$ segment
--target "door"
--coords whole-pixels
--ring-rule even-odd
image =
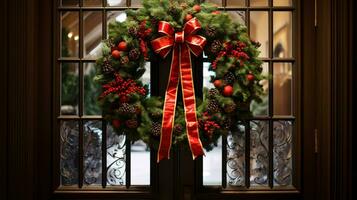
[[[134,8],[140,7],[140,1],[105,0],[91,1],[61,0],[54,4],[54,39],[55,44],[53,79],[53,145],[52,190],[54,198],[95,198],[162,199],[256,199],[310,199],[315,194],[308,189],[314,188],[314,173],[315,165],[313,144],[316,138],[311,132],[311,121],[314,111],[301,94],[312,94],[315,88],[306,86],[304,79],[311,78],[302,75],[304,67],[309,67],[313,60],[302,60],[302,25],[302,5],[301,1],[283,0],[211,0],[231,15],[233,19],[246,24],[251,37],[260,42],[261,58],[263,62],[263,73],[272,78],[263,81],[265,93],[262,103],[252,103],[251,107],[254,117],[243,119],[238,122],[239,131],[220,138],[216,148],[207,153],[205,157],[193,161],[188,151],[183,148],[173,148],[171,159],[156,164],[156,152],[143,142],[132,143],[124,136],[116,136],[111,128],[101,116],[101,111],[90,97],[98,95],[99,89],[93,82],[95,61],[100,55],[100,41],[107,38],[108,24],[112,21],[123,21],[126,17],[124,10],[129,7]],[[147,71],[143,81],[149,82],[152,95],[164,95],[170,61],[170,58],[146,64]],[[202,87],[213,87],[209,82],[208,62],[204,56],[194,60],[194,73],[197,96],[202,96]],[[314,12],[305,12],[303,17],[312,16]],[[314,49],[313,43],[307,43],[306,48]]]

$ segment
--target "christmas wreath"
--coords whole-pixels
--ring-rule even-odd
[[[143,0],[143,8],[136,10],[126,10],[127,18],[125,22],[116,22],[109,25],[109,39],[103,42],[103,56],[97,60],[97,70],[96,81],[101,84],[103,90],[98,99],[103,111],[104,118],[109,121],[118,134],[126,134],[131,141],[142,140],[158,150],[158,161],[169,157],[170,147],[177,144],[188,143],[194,158],[204,154],[203,148],[209,151],[217,144],[217,140],[221,135],[237,129],[237,122],[241,117],[250,115],[249,106],[252,100],[259,102],[263,91],[262,86],[259,82],[263,79],[261,61],[257,58],[259,43],[250,40],[245,26],[233,21],[227,13],[219,11],[216,5],[208,3],[197,4],[193,1]],[[170,74],[165,97],[150,96],[148,86],[142,83],[141,78],[145,71],[145,62],[167,57],[171,57]],[[210,78],[215,87],[210,89],[205,88],[203,98],[196,100],[192,77],[191,57],[200,56],[204,52],[210,64],[209,70],[216,73]],[[177,102],[178,85],[181,85],[182,97],[182,103]]]

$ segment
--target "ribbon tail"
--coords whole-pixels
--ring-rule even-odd
[[[192,71],[191,62],[191,58],[190,51],[186,44],[181,45],[181,50],[180,66],[181,82],[185,112],[186,129],[189,145],[192,153],[193,159],[197,158],[199,156],[204,155],[203,147],[199,137],[198,120],[197,121],[196,108],[195,93],[194,88]]]
[[[172,59],[169,78],[166,91],[163,112],[161,131],[160,142],[159,148],[157,156],[157,161],[158,163],[162,160],[167,158],[168,160],[170,157],[170,151],[172,140],[172,134],[174,123],[176,105],[177,99],[177,95],[179,80],[179,54],[180,54],[179,50],[178,45],[175,45],[173,51],[172,55]]]

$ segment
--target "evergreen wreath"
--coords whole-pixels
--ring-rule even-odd
[[[194,19],[198,21],[201,27],[197,34],[205,38],[204,52],[210,63],[210,70],[216,73],[210,78],[215,87],[210,89],[204,88],[203,99],[197,101],[196,115],[198,120],[199,136],[203,147],[208,151],[216,146],[218,138],[222,135],[236,130],[238,120],[251,115],[249,108],[251,101],[261,102],[260,96],[263,91],[260,81],[264,78],[262,74],[262,62],[258,58],[259,53],[257,49],[260,44],[250,39],[247,33],[247,28],[243,25],[233,21],[227,13],[219,11],[216,5],[209,3],[196,4],[193,0],[180,1],[160,0],[143,0],[143,8],[136,10],[126,10],[127,18],[124,22],[117,22],[109,24],[109,39],[103,42],[103,56],[97,60],[97,73],[95,80],[102,85],[103,91],[98,100],[104,114],[104,118],[109,121],[118,134],[126,134],[130,141],[142,140],[157,149],[160,141],[164,101],[163,97],[149,95],[148,85],[143,85],[141,78],[145,71],[145,62],[160,58],[152,47],[152,41],[163,36],[158,32],[160,21],[167,22],[175,32],[184,29],[184,25]],[[183,106],[179,104],[176,107],[172,138],[172,145],[187,143],[185,112]]]

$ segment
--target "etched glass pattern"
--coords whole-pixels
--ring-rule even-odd
[[[292,146],[293,136],[292,123],[289,121],[274,121],[274,132],[273,130],[274,139],[274,185],[283,186],[292,185]]]
[[[250,182],[251,186],[264,185],[268,185],[268,174],[269,158],[268,154],[269,144],[269,133],[268,135],[269,128],[267,121],[252,121],[250,124],[251,127],[250,132],[250,138],[251,142],[250,147]]]
[[[89,121],[84,124],[84,139],[83,143],[84,159],[84,178],[83,182],[88,185],[95,184],[101,184],[102,180],[102,152],[101,148],[102,140],[102,125],[101,121]]]
[[[74,121],[62,121],[60,125],[60,163],[61,181],[61,185],[67,186],[72,185],[78,184],[78,172],[79,156],[78,151],[79,135],[79,131],[78,122]]]
[[[107,184],[110,185],[125,185],[126,155],[125,135],[117,135],[111,126],[108,126],[107,131]]]
[[[238,131],[228,134],[227,139],[227,183],[228,185],[237,186],[244,186],[245,180],[245,127],[243,124],[239,123],[238,127]]]

